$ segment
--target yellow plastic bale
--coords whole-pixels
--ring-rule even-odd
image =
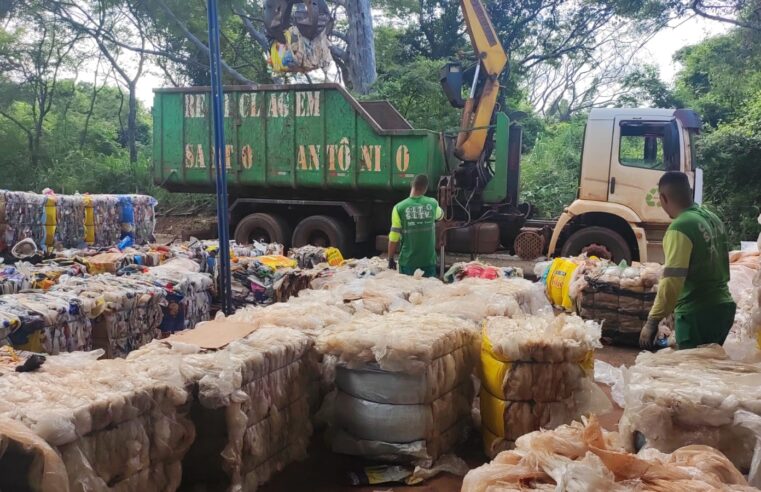
[[[560,258],[555,258],[552,263],[546,279],[546,290],[549,298],[553,305],[560,307],[569,312],[573,310],[573,302],[569,295],[570,284],[574,273],[578,265],[568,259]]]

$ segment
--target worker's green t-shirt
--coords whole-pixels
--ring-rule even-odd
[[[669,227],[667,231],[680,233],[687,237],[692,245],[688,268],[681,293],[677,301],[675,313],[687,313],[698,308],[733,302],[728,288],[729,268],[727,238],[723,224],[717,216],[703,207],[693,205],[678,216]]]
[[[436,240],[435,223],[443,213],[435,199],[424,196],[408,197],[395,206],[392,215],[392,233],[389,240],[395,240],[401,234],[401,247],[399,257],[399,266],[420,268],[433,266],[437,263],[436,252]]]

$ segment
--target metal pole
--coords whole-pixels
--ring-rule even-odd
[[[223,312],[227,315],[232,314],[233,310],[232,302],[230,253],[228,219],[228,203],[225,153],[224,118],[224,98],[221,77],[221,58],[219,42],[220,34],[216,0],[207,0],[210,61],[211,95],[211,104],[214,133],[214,152],[213,161],[215,166],[219,247],[218,257],[219,285],[219,292],[221,299]]]

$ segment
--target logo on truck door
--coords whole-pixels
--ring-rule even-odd
[[[648,192],[645,198],[645,201],[648,207],[660,207],[659,191],[657,187],[654,187]]]

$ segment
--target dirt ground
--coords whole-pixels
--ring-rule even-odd
[[[195,237],[199,239],[212,239],[217,237],[217,222],[216,217],[204,214],[196,214],[192,215],[159,215],[156,219],[155,235],[158,243],[168,243],[174,240],[187,240],[191,237]]]
[[[460,490],[462,478],[447,474],[439,475],[421,485],[413,486],[380,485],[363,487],[355,487],[344,485],[347,471],[361,469],[363,465],[362,461],[350,457],[335,455],[328,450],[320,436],[316,436],[309,451],[309,456],[307,460],[289,465],[269,482],[260,488],[260,492],[286,492],[303,491],[326,492],[381,492],[392,491],[443,492],[456,492]],[[596,353],[596,358],[617,366],[634,364],[638,349],[607,346]],[[475,435],[457,452],[473,469],[488,460],[482,452],[480,435]],[[616,430],[623,410],[614,404],[614,410],[600,417],[602,425],[609,430]],[[610,388],[604,385],[600,385],[604,392],[610,397]]]

